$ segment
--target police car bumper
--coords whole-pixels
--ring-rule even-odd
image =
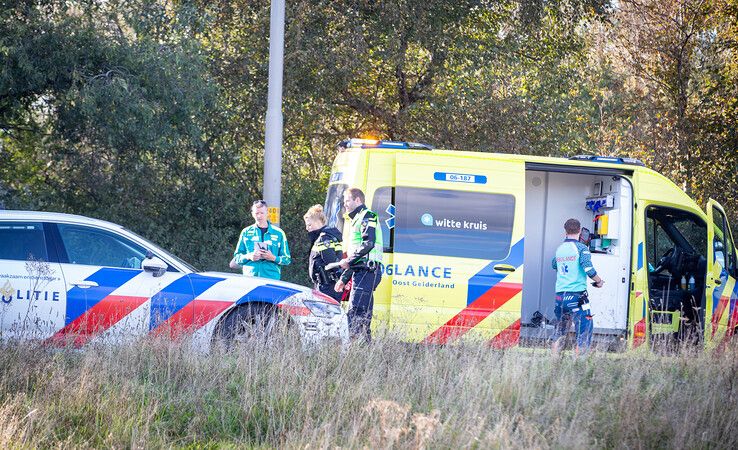
[[[331,318],[323,318],[312,316],[305,316],[292,319],[299,324],[302,340],[304,344],[309,345],[335,343],[343,345],[348,343],[348,325],[346,315],[342,313]]]
[[[344,344],[348,343],[348,325],[347,316],[338,304],[323,301],[310,298],[301,298],[302,308],[287,308],[291,319],[299,328],[302,340],[305,345],[332,343]]]

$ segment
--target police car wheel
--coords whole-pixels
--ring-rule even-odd
[[[289,324],[286,318],[282,317],[276,307],[269,304],[255,303],[240,306],[227,316],[220,325],[216,337],[227,348],[231,348],[237,345],[252,345],[266,342],[280,336],[286,335]]]

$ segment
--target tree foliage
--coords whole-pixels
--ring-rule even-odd
[[[636,156],[674,180],[701,203],[713,196],[725,205],[737,226],[738,182],[738,51],[737,0],[553,0],[423,0],[299,0],[288,2],[286,16],[284,105],[283,224],[295,254],[295,264],[285,272],[286,279],[306,283],[304,263],[308,248],[300,217],[311,204],[322,203],[335,143],[347,137],[364,136],[422,141],[447,148],[560,156],[581,153]],[[238,231],[249,221],[248,204],[260,196],[268,65],[269,3],[244,0],[217,2],[174,0],[3,0],[0,10],[0,202],[6,207],[56,210],[86,214],[122,223],[204,268],[225,269]]]

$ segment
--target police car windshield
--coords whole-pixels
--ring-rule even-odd
[[[129,233],[146,242],[149,246],[153,248],[154,252],[160,256],[162,256],[166,259],[173,260],[186,269],[192,272],[198,272],[198,270],[190,264],[186,262],[180,258],[165,250],[150,241],[146,239],[126,228],[125,230]]]
[[[345,211],[343,205],[343,192],[349,187],[345,184],[334,184],[329,187],[324,209],[327,219],[327,226],[336,228],[339,230],[343,230],[344,218]]]

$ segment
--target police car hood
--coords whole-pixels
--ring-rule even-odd
[[[296,291],[310,293],[312,292],[312,288],[310,288],[296,284],[284,281],[267,278],[247,276],[240,274],[210,271],[208,272],[198,272],[198,275],[228,279],[230,283],[235,283],[243,285],[244,289],[253,288],[255,283],[267,286],[274,286]],[[241,279],[241,283],[237,282]]]

